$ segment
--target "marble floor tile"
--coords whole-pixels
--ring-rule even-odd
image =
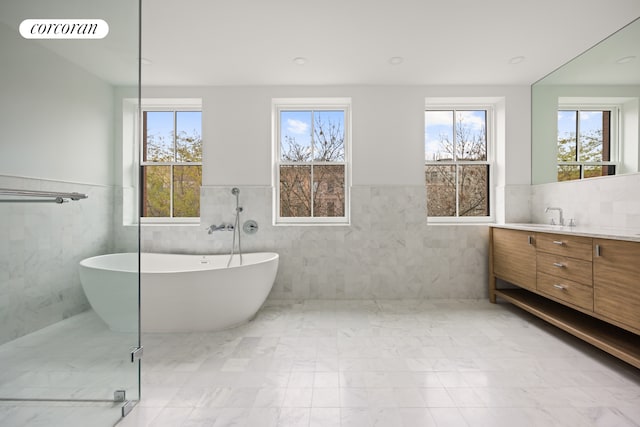
[[[130,362],[130,351],[137,343],[137,334],[116,333],[109,330],[93,311],[87,311],[30,334],[0,345],[0,399],[44,399],[34,401],[0,400],[0,426],[86,426],[89,419],[95,426],[111,426],[121,418],[121,403],[106,402],[113,399],[115,390],[125,390],[129,399],[137,400],[138,396],[138,366]],[[176,389],[167,390],[168,396],[156,403],[166,406]],[[141,419],[140,426],[149,424]],[[144,415],[144,419],[150,422],[150,417]]]
[[[381,426],[406,427],[525,426],[588,427],[640,426],[640,371],[509,305],[475,301],[335,301],[329,300],[285,301],[269,300],[253,321],[234,329],[213,333],[143,334],[145,352],[142,368],[142,400],[118,426],[254,427],[366,427]],[[100,364],[102,354],[122,341],[101,341],[99,328],[87,318],[69,321],[71,334],[95,345],[85,359],[71,355],[65,348],[75,343],[61,325],[31,340],[0,347],[0,363],[11,368],[0,373],[0,390],[27,397],[42,396],[55,390],[75,397],[109,392],[114,373],[127,366],[112,357]],[[0,401],[0,425],[82,425],[83,416],[97,426],[112,426],[116,419],[111,408],[81,407]],[[49,353],[37,360],[22,356],[43,345]],[[126,381],[126,374],[115,380]]]
[[[148,375],[158,391],[149,398],[160,404],[172,393],[152,375],[163,371],[168,375],[195,369],[185,382],[176,381],[174,396],[164,407],[191,402],[194,409],[183,425],[222,425],[273,426],[395,426],[554,426],[637,426],[640,397],[640,372],[633,368],[509,305],[492,305],[485,301],[314,301],[288,302],[269,301],[254,321],[242,327],[217,334],[177,334],[152,342],[159,347],[147,360],[154,368],[154,372],[143,372],[143,386]],[[203,357],[201,364],[195,360],[179,363],[186,343],[206,347],[208,352],[191,349]],[[203,385],[211,390],[225,390],[224,398],[204,400],[198,396]],[[198,414],[198,410],[214,410],[209,414]],[[133,411],[145,409],[145,401]]]

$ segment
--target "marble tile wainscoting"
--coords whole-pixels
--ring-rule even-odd
[[[423,186],[355,186],[351,188],[351,226],[274,226],[272,219],[272,190],[271,186],[253,187],[240,186],[240,203],[243,207],[241,222],[252,219],[259,223],[259,231],[254,235],[242,234],[242,251],[276,251],[281,255],[278,275],[270,298],[291,299],[448,298],[478,299],[487,297],[487,278],[488,233],[486,225],[427,225],[425,210],[425,190]],[[210,224],[234,223],[235,201],[230,187],[203,186],[201,190],[201,226],[142,226],[141,246],[143,251],[206,254],[230,252],[233,233],[224,230],[208,235],[206,229]]]
[[[495,191],[495,206],[496,222],[500,224],[505,223],[527,223],[531,221],[531,185],[508,185],[506,186],[498,186]]]
[[[590,226],[620,228],[624,228],[636,233],[640,233],[640,173],[615,176],[537,185],[531,186],[531,215],[533,222],[548,223],[551,219],[544,211],[546,207],[551,206],[563,208],[565,220],[574,218],[578,226]]]
[[[87,193],[89,198],[60,205],[52,203],[0,203],[0,295],[0,344],[7,342],[87,310],[89,305],[81,286],[78,274],[78,262],[86,257],[106,253],[111,250],[113,191],[112,187],[5,176],[0,176],[0,188]]]

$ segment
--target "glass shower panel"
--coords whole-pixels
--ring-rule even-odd
[[[136,176],[138,158],[125,159],[122,136],[131,129],[124,118],[126,99],[139,100],[139,0],[21,0],[0,3],[0,130],[0,324],[0,398],[3,408],[12,408],[0,414],[0,425],[23,425],[25,420],[42,425],[73,425],[112,426],[122,415],[125,401],[125,413],[140,396],[139,361],[133,354],[140,346],[139,320],[139,233],[136,219],[125,222],[122,218],[137,218],[137,212],[124,212],[137,206],[135,182],[125,182],[124,176]],[[130,253],[126,275],[111,274],[118,266],[96,268],[89,284],[79,262],[92,258],[94,263],[113,259],[96,257],[115,253]]]

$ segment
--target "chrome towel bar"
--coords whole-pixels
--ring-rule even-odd
[[[71,200],[75,201],[88,198],[89,197],[85,194],[74,192],[69,193],[63,192],[44,191],[34,190],[24,190],[0,188],[0,202],[23,203],[65,203]],[[28,199],[11,199],[3,198],[4,196],[13,197],[25,197]]]

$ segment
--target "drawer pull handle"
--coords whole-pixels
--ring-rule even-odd
[[[566,286],[559,284],[554,284],[553,287],[564,291],[565,289],[566,291]]]
[[[596,244],[595,247],[595,253],[596,257],[601,257],[601,248],[599,244]]]
[[[554,266],[560,268],[564,268],[565,266],[564,264],[560,263],[553,263]]]
[[[563,246],[564,244],[564,242],[562,241],[553,241],[553,244]]]
[[[529,235],[528,238],[528,243],[529,245],[533,245],[533,236]]]

